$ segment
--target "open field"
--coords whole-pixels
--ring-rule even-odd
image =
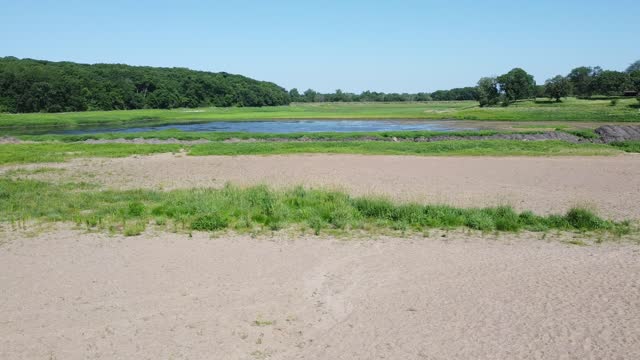
[[[8,270],[1,272],[0,358],[223,358],[227,359],[424,358],[635,358],[640,356],[639,248],[640,220],[640,157],[637,142],[605,144],[583,142],[594,138],[593,125],[511,122],[508,129],[448,133],[461,137],[560,130],[579,136],[571,141],[461,140],[414,142],[418,137],[436,137],[442,133],[416,132],[293,134],[230,134],[168,131],[134,134],[62,135],[19,135],[0,144],[0,261]],[[141,143],[94,143],[90,142],[140,139]]]
[[[471,120],[528,121],[625,122],[640,122],[640,111],[636,99],[620,99],[616,106],[610,106],[610,100],[581,100],[570,98],[560,103],[541,101],[521,101],[507,107],[480,108],[475,101],[391,103],[328,103],[294,104],[287,106],[252,108],[215,108],[155,110],[103,111],[67,113],[0,114],[0,127],[38,127],[52,127],[67,128],[92,125],[106,125],[161,124],[225,120],[310,119],[431,119],[435,120],[448,119]]]
[[[424,203],[444,203],[459,207],[474,207],[510,205],[521,211],[532,210],[539,214],[564,213],[574,206],[592,206],[603,216],[618,219],[640,219],[640,156],[633,154],[605,157],[444,157],[334,155],[228,156],[193,156],[162,154],[150,156],[104,159],[78,159],[66,163],[19,166],[5,166],[0,172],[14,172],[14,176],[45,181],[97,183],[106,187],[121,190],[142,188],[149,189],[185,189],[205,187],[222,188],[227,182],[243,186],[263,184],[280,188],[291,188],[297,185],[344,190],[357,196],[384,195],[396,200]],[[35,170],[44,167],[42,171]]]
[[[407,359],[568,358],[636,359],[640,357],[640,257],[637,245],[612,243],[576,247],[549,236],[547,242],[525,234],[520,237],[432,232],[429,237],[375,238],[347,241],[325,237],[273,235],[255,238],[230,234],[212,238],[207,233],[181,234],[149,232],[135,238],[80,231],[61,226],[41,232],[4,230],[0,258],[4,269],[0,274],[0,325],[0,359],[79,359],[92,358],[131,359],[140,358],[171,359],[221,358],[228,359]]]
[[[575,156],[618,155],[626,151],[633,152],[639,149],[631,143],[615,144],[572,143],[561,141],[546,141],[486,140],[476,141],[456,140],[427,143],[402,142],[337,141],[331,142],[257,142],[231,143],[215,142],[196,145],[174,144],[156,144],[108,143],[100,144],[80,143],[44,142],[9,144],[0,144],[0,164],[40,163],[45,162],[61,162],[76,158],[91,157],[125,157],[133,155],[144,155],[158,153],[174,153],[183,152],[193,156],[214,155],[259,155],[324,153],[347,154],[393,155],[450,156]]]

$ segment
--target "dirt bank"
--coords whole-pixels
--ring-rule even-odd
[[[193,238],[179,234],[155,233],[132,238],[82,233],[64,228],[37,235],[14,232],[0,232],[6,243],[0,246],[0,288],[0,359],[376,359],[583,359],[587,358],[640,359],[640,255],[637,245],[607,244],[582,247],[533,239],[485,239],[451,234],[447,237],[345,241],[327,238],[224,236],[216,239],[196,232]]]

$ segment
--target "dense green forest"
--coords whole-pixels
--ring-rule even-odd
[[[439,90],[432,93],[421,92],[413,94],[409,93],[389,93],[369,91],[365,91],[359,94],[344,92],[339,89],[332,93],[320,93],[310,89],[301,94],[296,88],[290,89],[289,95],[292,102],[388,102],[419,101],[445,101],[468,100],[477,100],[477,91],[476,87],[466,87],[464,88],[456,88],[449,90]]]
[[[118,64],[99,64],[91,65],[68,62],[55,62],[9,57],[0,58],[0,112],[26,113],[31,112],[61,112],[95,110],[113,110],[155,108],[163,109],[181,107],[220,106],[268,106],[289,104],[289,97],[286,90],[272,83],[259,81],[238,75],[197,71],[181,68],[163,68],[131,66]]]
[[[558,101],[567,96],[589,98],[595,95],[618,96],[640,92],[640,61],[635,62],[624,71],[604,70],[600,67],[577,67],[565,76],[559,75],[539,85],[531,75],[519,67],[499,76],[481,78],[476,87],[468,87],[417,93],[390,93],[367,91],[358,94],[337,90],[332,93],[322,93],[309,89],[301,93],[295,88],[288,91],[270,82],[257,81],[240,75],[189,70],[184,68],[161,68],[132,66],[117,64],[81,64],[69,62],[55,62],[9,57],[0,58],[0,112],[22,113],[37,112],[64,112],[94,110],[165,109],[184,107],[189,108],[212,106],[222,107],[235,106],[267,106],[284,105],[293,102],[386,102],[478,100],[481,106],[508,105],[516,100],[545,97]]]

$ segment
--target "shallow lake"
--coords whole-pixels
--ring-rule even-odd
[[[111,132],[116,133],[130,133],[168,130],[173,129],[191,132],[243,132],[266,133],[293,133],[316,132],[369,132],[392,131],[439,131],[443,132],[461,130],[476,130],[472,128],[462,128],[453,123],[449,125],[441,122],[436,122],[409,120],[280,120],[276,121],[217,121],[213,122],[134,127],[120,128],[112,127],[77,129],[60,131],[55,133],[64,134],[87,134]]]

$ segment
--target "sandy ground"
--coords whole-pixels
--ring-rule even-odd
[[[640,219],[640,156],[631,154],[612,157],[426,157],[404,156],[320,155],[252,156],[191,156],[163,154],[159,155],[109,159],[78,159],[67,163],[39,165],[67,169],[62,172],[38,174],[48,180],[76,178],[91,182],[99,182],[114,188],[158,188],[221,187],[227,182],[244,185],[264,183],[272,186],[285,187],[303,184],[308,186],[336,188],[358,195],[372,194],[388,196],[400,200],[448,204],[469,207],[509,204],[520,210],[529,210],[543,214],[563,212],[576,205],[592,207],[602,216],[618,219]]]
[[[640,359],[640,245],[608,243],[583,247],[529,238],[481,238],[459,234],[421,238],[350,240],[282,235],[254,239],[247,236],[227,235],[216,238],[198,232],[191,238],[184,234],[149,233],[133,238],[83,233],[62,226],[33,234],[5,229],[0,246],[0,359],[459,359]]]

